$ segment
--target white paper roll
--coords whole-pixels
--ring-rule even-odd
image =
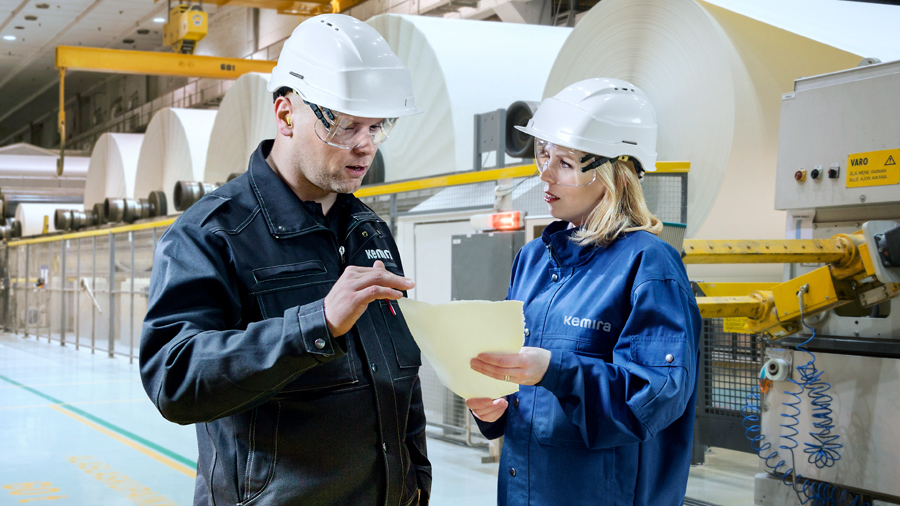
[[[227,92],[219,108],[212,130],[205,165],[206,183],[225,182],[230,174],[243,172],[247,169],[250,156],[262,140],[274,138],[276,134],[274,110],[272,95],[267,89],[270,74],[248,73],[238,78]]]
[[[387,14],[374,17],[366,21],[383,35],[392,49],[411,71],[415,102],[424,113],[416,116],[401,118],[390,137],[380,148],[384,157],[386,181],[398,180],[473,169],[474,126],[473,115],[505,108],[517,100],[538,101],[550,67],[571,29],[520,24]]]
[[[27,143],[16,143],[6,146],[0,147],[0,155],[17,155],[40,156],[53,156],[56,154],[54,151]]]
[[[49,226],[48,232],[51,233],[56,231],[54,224],[54,216],[57,209],[77,209],[81,204],[28,203],[21,203],[16,207],[15,220],[21,224],[23,237],[38,235],[43,232],[44,217],[47,217]]]
[[[135,197],[134,190],[139,155],[144,134],[112,133],[103,133],[95,144],[90,159],[90,164],[88,168],[84,202],[86,211],[92,209],[95,203],[103,203],[106,198],[120,199],[125,198],[131,199]],[[140,198],[146,198],[145,194]]]
[[[547,81],[543,96],[551,96],[571,83],[591,77],[613,77],[628,80],[645,91],[655,106],[659,124],[658,152],[660,161],[690,160],[687,236],[707,239],[734,238],[755,239],[784,237],[785,213],[773,210],[774,187],[781,94],[792,91],[794,79],[854,67],[862,57],[711,4],[686,0],[604,0],[585,15],[563,46]],[[782,275],[780,264],[756,266],[689,266],[691,278],[709,280],[779,280]],[[821,9],[811,9],[806,14],[813,19],[822,14]],[[841,2],[816,2],[820,5]]]
[[[135,179],[134,198],[146,198],[152,191],[165,191],[169,209],[174,210],[174,187],[178,181],[205,181],[205,160],[216,111],[189,109],[164,108],[154,115],[147,129],[140,151]]]
[[[57,164],[58,156],[48,156],[13,154],[0,154],[0,176],[30,177],[45,178],[57,178]],[[63,178],[85,178],[88,171],[89,157],[66,156],[64,160]]]

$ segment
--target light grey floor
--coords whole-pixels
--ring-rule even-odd
[[[134,505],[140,498],[160,505],[190,505],[193,491],[193,465],[197,457],[193,427],[178,426],[162,419],[145,395],[139,381],[137,363],[130,364],[127,358],[108,358],[105,353],[92,354],[89,350],[60,345],[0,332],[0,505],[53,500],[57,504],[90,505]],[[480,462],[485,452],[430,438],[429,451],[434,473],[433,506],[491,506],[495,504],[497,465]],[[707,465],[692,467],[687,496],[723,506],[752,506],[756,456],[714,448],[707,456]]]

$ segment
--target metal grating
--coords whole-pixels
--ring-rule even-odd
[[[741,418],[741,409],[746,403],[746,397],[752,387],[756,385],[759,371],[762,365],[759,341],[756,335],[723,332],[723,319],[705,319],[703,337],[706,352],[703,363],[703,371],[706,387],[703,393],[703,403],[702,408],[705,413]]]
[[[687,224],[687,173],[655,174],[647,173],[643,179],[641,185],[649,210],[661,220],[666,222]]]

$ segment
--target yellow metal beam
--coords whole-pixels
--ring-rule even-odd
[[[218,79],[235,79],[249,72],[270,73],[277,62],[264,60],[253,60],[154,52],[105,49],[84,47],[58,46],[56,52],[56,65],[57,69],[80,70],[125,74],[156,75],[213,78]]]
[[[690,170],[690,162],[656,162],[656,171],[647,173],[646,175],[660,174],[673,173],[688,173]]]
[[[533,164],[480,171],[476,171],[391,183],[365,186],[353,194],[358,198],[392,194],[433,188],[454,186],[510,178],[527,177],[537,175],[537,167]],[[649,175],[663,173],[686,172],[690,167],[690,162],[657,162],[657,173],[646,173]]]
[[[725,283],[717,282],[699,282],[698,285],[706,297],[737,297],[744,296],[755,291],[769,291],[775,286],[779,284],[775,282],[729,282]]]
[[[537,171],[534,164],[526,165],[448,175],[377,185],[366,186],[355,192],[355,196],[359,198],[420,190],[440,187],[444,187],[491,181],[508,178],[526,177],[536,175]]]
[[[801,262],[822,263],[839,263],[853,255],[855,249],[842,238],[820,239],[771,240],[684,240],[682,258],[685,264],[763,263],[797,263]]]
[[[697,297],[697,303],[702,317],[705,318],[758,317],[764,311],[766,303],[755,297],[747,296],[709,297]]]

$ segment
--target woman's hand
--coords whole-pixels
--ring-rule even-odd
[[[466,400],[466,405],[478,419],[489,423],[494,422],[500,418],[508,407],[508,401],[504,398],[493,399],[487,398],[473,398]]]
[[[518,354],[502,354],[482,353],[470,361],[470,367],[474,370],[493,378],[524,385],[533,385],[541,381],[548,369],[551,356],[551,352],[542,348],[530,347],[523,347]]]

